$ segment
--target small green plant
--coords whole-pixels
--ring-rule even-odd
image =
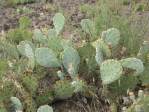
[[[17,43],[15,44],[19,44],[20,41],[27,40],[31,40],[32,38],[32,32],[29,31],[28,28],[31,22],[29,18],[27,17],[21,17],[19,20],[19,28],[9,30],[6,36],[8,39],[9,40],[12,42]]]
[[[24,7],[20,7],[22,8],[17,8],[16,11],[18,14],[29,14],[33,12],[34,11],[30,8]]]
[[[27,30],[17,29],[12,29],[14,30],[9,30],[8,35],[7,33],[7,38],[11,39],[9,40],[11,41],[18,44],[20,41],[27,40],[31,40],[32,34],[31,32]]]
[[[0,59],[0,80],[2,78],[4,73],[6,72],[8,68],[8,64],[6,60],[4,60]]]
[[[31,22],[30,18],[26,16],[22,17],[19,19],[19,28],[22,29],[26,29],[30,26]]]
[[[23,76],[22,81],[22,83],[23,87],[27,89],[27,91],[33,95],[35,95],[35,93],[37,89],[38,85],[38,81],[36,77],[31,75],[32,76],[28,75],[30,76]]]
[[[35,98],[37,103],[37,105],[42,105],[52,103],[52,102],[54,99],[54,92],[50,90],[47,90],[43,92],[35,96],[37,97]]]
[[[65,80],[60,80],[59,82],[58,80],[54,86],[54,89],[55,97],[59,99],[66,99],[72,97],[72,96],[74,92],[74,88],[69,81]]]

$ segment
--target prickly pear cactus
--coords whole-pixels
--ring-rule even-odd
[[[18,112],[16,111],[21,112],[22,112],[23,109],[21,101],[16,97],[12,97],[10,98],[12,105],[13,111]]]
[[[66,47],[64,48],[63,57],[63,64],[68,73],[70,74],[72,78],[76,76],[78,74],[78,70],[80,61],[80,57],[76,49],[75,49],[71,47]]]
[[[84,32],[92,36],[95,36],[96,32],[94,31],[96,31],[94,22],[89,19],[83,19],[81,22],[81,26]]]
[[[134,58],[125,58],[127,59],[123,59],[120,61],[123,67],[124,67],[135,70],[137,75],[138,74],[139,74],[143,72],[144,71],[144,67],[143,63],[140,59]]]
[[[63,47],[62,44],[63,46],[62,42],[62,38],[59,36],[57,34],[55,30],[56,29],[50,29],[48,32],[48,47],[51,49],[58,55],[60,54],[61,51],[62,53]]]
[[[54,27],[58,36],[59,32],[60,33],[64,26],[65,22],[65,17],[62,15],[64,14],[58,13],[57,12],[53,18],[53,21]]]
[[[109,57],[111,56],[111,51],[108,46],[109,45],[105,45],[107,44],[101,39],[100,39],[96,40],[96,41],[92,43],[93,47],[95,47],[96,51],[96,57],[95,55],[96,62],[100,65],[104,60],[103,56],[104,58],[104,56]]]
[[[61,42],[61,38],[57,36],[55,37],[54,35],[56,34],[51,34],[50,36],[49,34],[48,43],[48,47],[54,51],[58,56],[61,51],[62,53],[63,48]],[[51,33],[52,33],[52,32],[51,31]]]
[[[105,42],[106,43],[109,45],[113,46],[111,47],[116,47],[114,46],[118,45],[120,38],[120,33],[118,29],[114,28],[111,28],[106,31],[103,31],[101,37]]]
[[[55,38],[57,38],[56,30],[54,29],[49,29],[48,34],[48,39]]]
[[[32,42],[28,41],[22,41],[18,44],[20,45],[17,45],[17,48],[20,54],[27,57],[28,58],[34,58],[34,46]]]
[[[123,69],[120,62],[116,60],[110,59],[111,60],[107,60],[102,63],[100,67],[100,70],[102,82],[104,84],[109,84],[115,81],[121,77]]]
[[[37,42],[45,44],[47,41],[47,40],[46,36],[42,33],[40,29],[35,29],[33,35],[33,39]]]
[[[38,112],[53,112],[53,108],[51,106],[47,105],[42,105],[44,106],[40,106],[37,111]]]
[[[98,65],[102,65],[100,64],[104,61],[103,54],[103,53],[100,47],[98,45],[96,48],[96,53],[95,57],[96,61],[98,64]]]
[[[73,95],[74,89],[74,88],[69,81],[65,80],[59,80],[59,82],[58,80],[54,86],[54,92],[55,90],[54,94],[55,92],[55,97],[58,99],[65,99],[69,98]]]
[[[58,60],[55,54],[51,49],[42,47],[43,48],[37,48],[35,51],[35,57],[38,64],[45,67],[60,67],[61,65]]]
[[[17,45],[17,48],[20,54],[28,58],[28,67],[33,69],[35,65],[34,51],[35,49],[33,43],[29,41],[22,41],[18,44],[20,45]]]
[[[144,41],[138,53],[138,56],[141,60],[146,61],[146,59],[149,57],[147,56],[149,53],[149,41]]]

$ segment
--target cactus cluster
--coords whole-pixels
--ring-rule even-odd
[[[95,48],[96,49],[96,53],[95,57],[96,61],[100,67],[100,74],[103,84],[109,84],[119,79],[121,76],[123,72],[123,68],[128,68],[134,70],[136,74],[140,74],[144,71],[144,67],[143,63],[140,59],[136,58],[128,58],[119,60],[109,59],[106,58],[112,58],[112,51],[119,43],[120,37],[120,33],[118,29],[114,28],[111,28],[106,31],[103,31],[101,37],[92,43],[92,44]]]
[[[24,40],[24,38],[18,39],[19,35],[14,39],[15,45],[17,42],[17,50],[15,50],[16,56],[13,57],[17,57],[14,63],[20,62],[18,61],[24,62],[27,60],[28,71],[24,72],[30,72],[30,74],[26,74],[22,76],[17,75],[11,82],[16,86],[17,92],[23,97],[12,97],[16,91],[11,88],[7,88],[7,85],[4,85],[8,94],[6,98],[11,97],[11,101],[14,111],[21,111],[24,109],[28,112],[35,112],[33,111],[42,112],[53,112],[53,108],[45,104],[51,103],[55,99],[59,99],[64,100],[69,98],[73,96],[74,94],[79,93],[86,92],[87,84],[85,80],[81,79],[81,64],[84,66],[83,71],[86,76],[92,72],[98,75],[98,78],[102,80],[102,84],[105,85],[110,84],[123,78],[122,76],[125,72],[125,69],[132,70],[134,74],[139,75],[144,71],[144,67],[143,63],[139,58],[139,56],[144,56],[148,55],[148,44],[144,43],[142,47],[139,52],[138,58],[133,57],[129,58],[125,58],[113,59],[113,51],[119,43],[120,39],[120,32],[118,29],[114,28],[107,29],[106,31],[103,31],[100,39],[97,34],[94,22],[88,19],[82,20],[80,24],[82,26],[82,30],[87,34],[86,37],[91,36],[88,41],[87,37],[82,48],[82,46],[77,49],[73,45],[70,41],[65,40],[60,37],[60,33],[62,32],[64,26],[65,20],[64,16],[60,13],[57,13],[53,18],[53,25],[55,26],[46,33],[45,33],[38,29],[35,29],[31,40]],[[51,71],[55,73],[57,79],[52,82],[48,87],[52,90],[42,91],[37,96],[37,89],[39,85],[40,78],[36,77],[35,73],[38,72],[38,67],[41,67],[46,73],[47,76]],[[27,28],[29,24],[27,18],[22,18],[20,21],[20,29],[23,30]],[[4,96],[2,92],[0,87],[0,96]],[[25,102],[21,103],[18,98],[24,98],[20,100]],[[96,82],[95,77],[93,77],[93,82]],[[3,66],[0,69],[0,74],[2,70]],[[37,105],[40,106],[37,111]],[[20,79],[19,82],[15,79]],[[5,52],[11,53],[12,52],[7,51]],[[14,45],[12,48],[16,48]],[[1,65],[1,59],[0,61],[0,67]],[[50,87],[52,85],[53,83],[53,87]]]

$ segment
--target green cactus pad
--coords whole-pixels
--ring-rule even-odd
[[[116,60],[110,59],[111,60],[107,60],[102,63],[100,69],[101,77],[103,84],[109,84],[115,81],[120,78],[123,70],[120,62]]]
[[[52,49],[41,47],[43,48],[37,48],[35,51],[35,57],[38,64],[45,67],[60,67],[61,65],[56,57],[55,53],[51,50]]]
[[[103,40],[100,39],[96,40],[96,41],[92,43],[92,46],[96,48],[96,54],[95,58],[97,63],[100,65],[104,60],[103,58],[104,56],[109,57],[111,56],[111,51],[107,45],[105,44]]]
[[[143,72],[144,71],[144,67],[143,63],[140,59],[134,58],[125,58],[127,59],[123,59],[120,61],[123,67],[124,67],[135,70],[137,75],[138,74],[139,74]]]
[[[58,37],[57,36],[55,29],[50,29],[48,32],[48,37],[49,39],[54,38]]]
[[[42,33],[40,29],[35,29],[33,34],[33,38],[36,42],[43,43],[43,44],[47,42],[47,40],[46,36]]]
[[[147,58],[147,56],[149,53],[149,41],[144,41],[139,51],[137,56],[142,60],[145,62]]]
[[[57,12],[53,18],[53,21],[54,27],[57,33],[57,36],[63,28],[65,23],[65,17],[62,15],[64,14],[58,13]]]
[[[10,99],[12,104],[12,108],[13,107],[15,111],[19,111],[23,110],[22,104],[20,100],[16,97],[11,97]]]
[[[98,45],[96,48],[96,54],[95,58],[97,63],[99,64],[97,65],[101,65],[101,63],[105,60],[103,58],[103,54],[101,49]]]
[[[81,22],[81,26],[84,32],[90,34],[92,36],[96,35],[95,34],[95,30],[96,31],[94,22],[89,19],[83,19]]]
[[[28,58],[34,58],[34,48],[32,42],[28,41],[22,41],[18,44],[20,45],[17,45],[17,48],[20,54],[27,57]]]
[[[40,106],[37,111],[38,112],[53,112],[53,108],[48,105],[42,105],[44,106]]]
[[[114,46],[118,45],[120,38],[120,33],[118,29],[114,28],[111,28],[106,31],[103,31],[101,36],[102,38],[107,44],[113,46],[111,47],[116,47]]]
[[[80,57],[76,49],[75,49],[71,47],[66,47],[65,49],[64,47],[63,58],[63,64],[68,73],[72,76],[70,77],[73,77],[77,75],[80,61]]]
[[[139,51],[139,54],[143,54],[141,55],[149,53],[149,41],[144,41]]]
[[[57,37],[49,37],[48,40],[48,47],[51,49],[58,55],[63,49],[61,42],[61,38],[56,36]],[[52,35],[51,34],[51,36],[52,36]]]

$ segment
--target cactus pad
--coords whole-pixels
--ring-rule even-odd
[[[23,109],[21,101],[16,97],[12,97],[10,98],[12,105],[13,109],[16,111],[22,111]]]
[[[29,58],[34,58],[34,47],[32,43],[33,42],[27,41],[21,41],[17,47],[18,50],[20,54]]]
[[[45,35],[40,31],[42,30],[36,29],[35,28],[33,35],[33,39],[37,42],[42,43],[46,43],[47,39]]]
[[[59,59],[57,59],[55,54],[51,49],[42,47],[43,48],[37,48],[35,52],[35,57],[38,64],[45,67],[59,67],[60,65],[60,64],[58,60]]]
[[[118,29],[114,28],[111,28],[106,31],[103,31],[101,36],[102,38],[107,44],[113,46],[111,47],[116,47],[114,46],[118,45],[120,38],[120,33]]]
[[[111,56],[111,52],[109,48],[104,42],[103,40],[99,39],[97,40],[96,41],[92,43],[93,47],[97,48],[96,49],[96,54],[95,58],[97,63],[100,65],[104,60],[103,58],[104,56],[109,57]]]
[[[57,36],[63,28],[65,23],[65,17],[62,15],[64,14],[58,13],[54,15],[56,16],[53,17],[53,21],[54,27],[57,33]]]
[[[120,78],[121,75],[123,70],[120,62],[116,60],[110,59],[111,60],[107,60],[102,63],[100,69],[101,77],[103,84],[109,84],[115,81]]]
[[[48,105],[42,105],[44,106],[40,106],[37,111],[38,112],[53,112],[53,108]]]
[[[89,19],[83,19],[81,22],[81,26],[84,32],[90,34],[92,37],[95,33],[95,31],[96,31],[94,22]]]
[[[134,58],[125,58],[127,59],[123,59],[120,61],[123,67],[124,67],[135,70],[137,75],[138,74],[139,74],[143,72],[144,71],[144,67],[143,63],[140,59]]]
[[[73,77],[77,75],[80,61],[80,57],[76,49],[75,49],[71,47],[66,47],[64,48],[63,57],[63,64],[68,73],[72,76],[70,77]]]

